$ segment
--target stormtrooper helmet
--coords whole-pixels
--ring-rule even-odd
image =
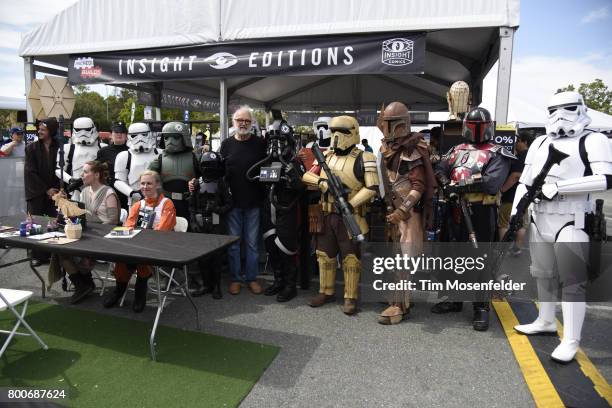
[[[331,117],[320,117],[315,121],[313,123],[313,129],[315,133],[317,140],[317,144],[321,147],[329,147],[331,139],[331,132],[329,129],[329,122],[331,119]]]
[[[91,145],[95,144],[99,136],[98,131],[92,119],[87,117],[79,117],[73,122],[72,143],[91,146]]]
[[[153,135],[148,124],[144,123],[134,123],[129,126],[128,131],[128,139],[127,144],[130,150],[134,153],[138,153],[149,152],[156,147],[156,139]]]
[[[555,94],[550,100],[548,106],[548,120],[546,126],[546,130],[547,134],[553,137],[578,136],[583,132],[584,128],[591,123],[591,119],[587,113],[587,109],[582,96],[577,92],[569,91]]]

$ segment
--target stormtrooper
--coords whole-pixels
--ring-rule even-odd
[[[512,212],[516,212],[517,204],[541,170],[548,156],[549,144],[569,156],[550,169],[541,190],[541,199],[532,206],[530,236],[530,251],[532,255],[531,274],[536,279],[540,306],[537,319],[533,323],[514,326],[517,332],[528,335],[556,333],[555,301],[560,290],[564,329],[561,344],[551,353],[551,358],[557,362],[568,363],[574,358],[578,349],[585,315],[585,288],[587,280],[587,258],[590,229],[588,220],[593,216],[594,204],[589,194],[608,190],[612,183],[612,154],[607,136],[585,129],[591,122],[582,96],[575,92],[561,92],[552,97],[548,106],[547,134],[539,137],[533,142],[527,153],[524,170],[517,189]]]
[[[147,123],[132,123],[128,129],[128,139],[127,144],[129,149],[118,154],[115,161],[115,177],[114,188],[127,197],[128,201],[128,207],[142,199],[142,195],[139,188],[139,178],[141,173],[147,169],[149,165],[159,154],[162,150],[156,149],[156,140]]]
[[[92,119],[87,117],[79,117],[73,123],[73,131],[70,143],[64,145],[64,157],[63,180],[67,185],[66,189],[67,193],[71,194],[71,199],[78,202],[80,198],[80,190],[83,185],[81,175],[85,163],[89,161],[96,160],[98,150],[107,144],[100,143],[98,131]],[[62,178],[62,172],[60,166],[60,158],[61,152],[58,150],[57,165],[55,173],[58,178]]]
[[[199,165],[197,158],[193,151],[189,126],[180,122],[169,122],[163,126],[162,133],[165,147],[164,151],[155,158],[149,165],[149,169],[157,172],[161,175],[162,186],[165,196],[171,198],[176,209],[176,215],[190,220],[189,213],[188,203],[185,195],[188,191],[188,185],[189,181],[200,176]]]

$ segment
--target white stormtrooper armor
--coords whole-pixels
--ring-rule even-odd
[[[88,161],[96,160],[98,149],[107,145],[99,142],[99,134],[92,119],[87,117],[76,118],[73,124],[73,131],[70,143],[64,145],[64,163],[63,181],[68,184],[71,178],[73,179],[80,178],[83,170],[84,164]],[[60,161],[60,156],[61,152],[58,151],[56,173],[57,178],[61,178]],[[72,200],[79,201],[80,197],[80,190],[75,190],[71,196]]]
[[[132,123],[128,129],[128,138],[127,143],[129,150],[121,152],[117,155],[115,162],[115,179],[114,188],[123,194],[128,197],[128,204],[130,205],[142,198],[139,192],[139,177],[141,173],[147,169],[150,163],[161,153],[161,149],[156,149],[156,140],[147,123]]]
[[[589,193],[604,191],[611,187],[612,175],[612,152],[606,135],[585,129],[591,122],[581,95],[575,92],[563,92],[552,97],[548,110],[547,135],[538,137],[530,147],[525,160],[525,165],[515,197],[513,209],[514,214],[518,202],[541,170],[548,156],[549,144],[569,156],[549,170],[542,189],[543,198],[532,206],[530,236],[530,250],[532,255],[531,274],[536,278],[540,303],[539,316],[533,323],[515,326],[516,331],[524,334],[553,333],[557,331],[555,316],[555,294],[560,281],[563,285],[562,300],[564,331],[562,342],[552,353],[553,361],[568,362],[573,359],[578,349],[586,307],[584,292],[586,279],[587,247],[576,243],[589,243],[589,237],[585,231],[585,215],[594,211],[594,204]],[[556,263],[558,273],[553,272]]]

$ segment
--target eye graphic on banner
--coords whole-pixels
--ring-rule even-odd
[[[403,38],[395,38],[387,40],[382,43],[382,63],[391,66],[401,66],[411,64],[413,61],[413,51],[414,45],[413,41]]]
[[[213,68],[216,69],[225,69],[230,67],[234,65],[238,62],[238,58],[232,54],[225,52],[219,52],[221,53],[216,53],[209,57],[204,60]]]

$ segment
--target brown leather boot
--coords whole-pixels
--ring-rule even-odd
[[[356,301],[355,299],[345,298],[344,300],[344,304],[342,307],[342,311],[347,315],[354,315],[357,311],[356,305]]]
[[[335,301],[336,300],[335,295],[327,295],[323,293],[319,293],[309,301],[309,305],[312,307],[319,307],[327,303],[330,303]]]
[[[399,304],[392,304],[379,315],[378,322],[384,325],[391,325],[398,324],[406,317],[408,312],[403,305]]]

